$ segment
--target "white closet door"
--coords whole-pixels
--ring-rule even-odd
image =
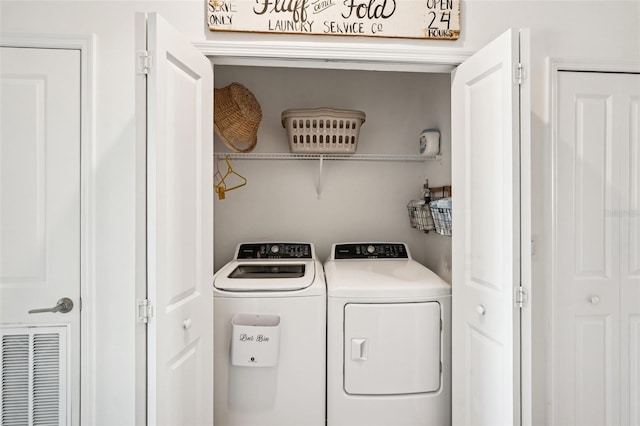
[[[640,75],[627,74],[560,72],[558,78],[558,138],[555,167],[556,184],[555,229],[556,261],[553,312],[554,335],[553,350],[553,381],[554,419],[557,424],[596,425],[640,424],[639,408],[640,400],[640,289],[639,171]]]
[[[621,296],[621,336],[629,336],[621,339],[621,397],[621,424],[640,425],[640,74],[624,76],[628,92],[628,106],[622,114],[628,114],[629,121],[627,129],[623,126],[617,130],[621,132],[620,138],[628,143],[628,155],[622,157],[621,165],[620,246],[621,257],[620,262]]]
[[[155,312],[148,324],[148,424],[213,424],[213,144],[213,72],[210,62],[155,13],[147,17],[147,49],[150,55],[147,86],[147,292]]]
[[[517,80],[518,63],[522,60],[527,67],[529,58],[520,58],[520,33],[510,29],[458,67],[452,80],[452,141],[453,227],[453,297],[453,331],[452,336],[453,370],[452,390],[453,420],[454,425],[507,425],[520,423],[520,310],[514,303],[514,290],[520,283],[520,234],[521,230],[520,213],[520,159],[522,144],[528,143],[528,137],[520,136],[520,115],[529,116],[529,105],[520,102],[520,90],[528,90],[527,79],[521,87]]]
[[[80,102],[80,50],[1,47],[0,142],[0,240],[0,320],[2,328],[2,386],[0,390],[2,405],[2,425],[23,424],[28,421],[37,424],[78,424],[80,412]],[[64,338],[59,351],[47,353],[45,362],[33,354],[41,354],[53,327],[57,327],[54,335]],[[28,312],[35,309],[53,308],[61,298],[69,298],[75,305],[69,312]],[[18,360],[25,361],[29,374],[15,376]],[[40,380],[44,375],[55,380]],[[46,400],[46,410],[42,404]]]

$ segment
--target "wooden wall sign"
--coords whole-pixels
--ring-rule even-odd
[[[208,0],[208,26],[211,31],[230,31],[272,33],[387,37],[458,40],[460,32],[460,0]]]

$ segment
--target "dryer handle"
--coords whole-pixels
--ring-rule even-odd
[[[367,339],[361,338],[352,338],[351,341],[351,361],[367,361],[368,351]]]

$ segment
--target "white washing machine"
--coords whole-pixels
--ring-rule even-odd
[[[219,270],[214,278],[214,413],[216,426],[237,425],[325,425],[326,371],[326,288],[322,265],[316,258],[314,246],[308,243],[243,243],[238,246],[233,260]]]
[[[447,425],[451,423],[451,286],[430,270],[412,259],[406,245],[401,243],[347,243],[334,244],[329,258],[324,265],[328,299],[327,358],[327,426],[386,425]]]

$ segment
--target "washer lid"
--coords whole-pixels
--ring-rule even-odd
[[[394,299],[405,298],[424,298],[447,295],[451,295],[451,286],[432,271],[414,260],[395,260],[387,259],[381,260],[367,259],[365,260],[330,260],[325,263],[324,269],[327,286],[327,293],[329,297],[349,297]]]
[[[304,289],[310,286],[315,278],[315,260],[304,260],[296,261],[292,260],[246,261],[233,260],[223,267],[216,275],[214,282],[215,287],[222,290],[241,292],[270,291],[288,291]]]

